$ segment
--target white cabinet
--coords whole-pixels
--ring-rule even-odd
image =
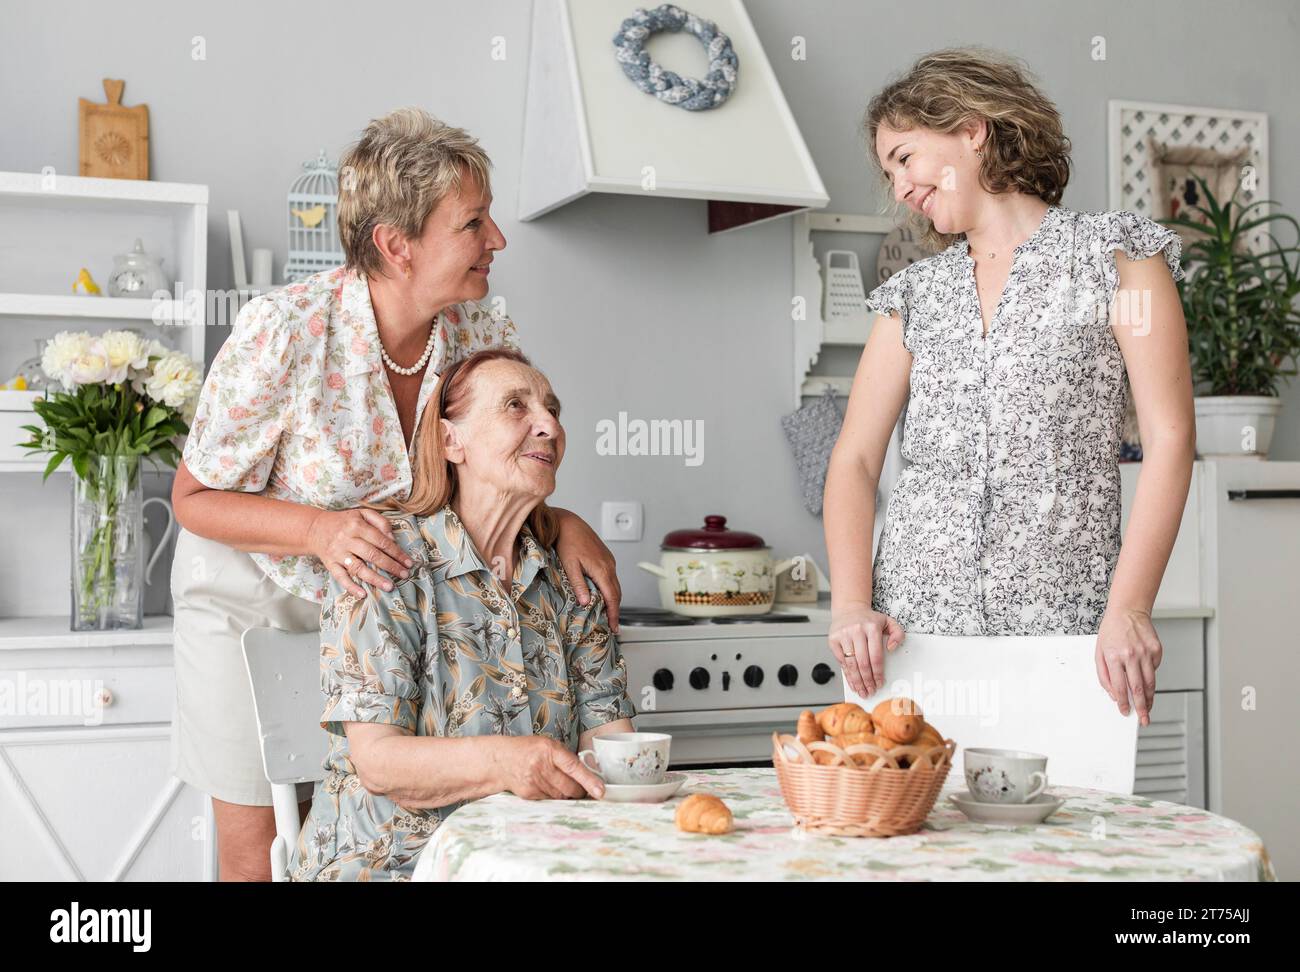
[[[1196,461],[1183,522],[1152,612],[1166,653],[1157,675],[1157,720],[1139,734],[1139,792],[1160,797],[1164,791],[1194,793],[1203,766],[1204,807],[1242,822],[1261,836],[1281,880],[1300,879],[1300,826],[1294,813],[1300,791],[1300,770],[1287,745],[1296,722],[1296,698],[1300,688],[1300,463],[1235,459]],[[1142,464],[1122,465],[1125,528]],[[1204,665],[1200,677],[1189,664],[1199,640]],[[1178,761],[1186,768],[1180,782]],[[1203,760],[1198,740],[1203,731]]]
[[[174,705],[170,618],[150,618],[144,631],[72,633],[61,618],[0,620],[0,880],[204,880],[212,875],[212,828],[207,798],[169,775],[171,723]]]
[[[207,798],[169,776],[170,739],[174,700],[170,617],[149,617],[143,631],[73,633],[67,621],[68,477],[39,481],[47,459],[15,448],[15,427],[37,422],[29,402],[10,399],[0,411],[0,488],[10,549],[42,551],[40,570],[10,569],[0,594],[0,880],[201,880],[213,873],[210,809]],[[1,382],[45,340],[62,330],[137,329],[204,363],[207,324],[230,323],[221,313],[236,309],[231,294],[217,295],[206,288],[208,187],[201,185],[66,176],[50,170],[40,173],[0,172],[0,376]],[[169,293],[132,298],[73,296],[71,283],[83,266],[106,292],[114,255],[128,251],[137,238],[162,261]],[[152,496],[169,490],[148,473],[145,486]]]
[[[1197,807],[1205,807],[1205,763],[1203,717],[1204,711],[1204,692],[1158,691],[1150,715],[1150,725],[1139,728],[1137,749],[1134,794]]]
[[[1206,769],[1204,716],[1205,710],[1205,623],[1203,617],[1157,617],[1152,620],[1164,650],[1163,660],[1157,672],[1157,688],[1148,726],[1139,726],[1134,794],[1205,808],[1207,804],[1205,783]]]

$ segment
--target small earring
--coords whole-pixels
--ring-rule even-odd
[[[404,274],[405,278],[410,279],[412,275],[412,270],[410,264],[407,264],[404,269]]]

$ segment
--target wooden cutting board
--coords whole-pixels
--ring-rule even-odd
[[[105,78],[102,83],[107,99],[105,104],[79,98],[80,174],[84,176],[148,180],[148,106],[143,104],[129,107],[120,104],[125,81]]]

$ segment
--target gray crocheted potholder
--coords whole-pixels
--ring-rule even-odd
[[[805,507],[813,515],[821,515],[823,494],[829,460],[843,421],[833,388],[828,388],[825,395],[781,418],[781,423],[794,455]]]

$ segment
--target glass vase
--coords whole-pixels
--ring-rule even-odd
[[[141,464],[139,456],[103,455],[91,457],[85,478],[73,474],[71,617],[71,630],[141,629],[143,622],[143,530]]]
[[[36,354],[19,365],[15,375],[23,377],[28,391],[40,391],[57,390],[57,382],[52,381],[42,368],[43,350],[47,340],[35,338]]]

